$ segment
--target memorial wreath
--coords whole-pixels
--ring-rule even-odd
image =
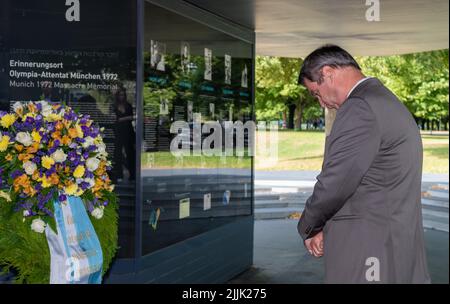
[[[11,112],[0,112],[0,270],[15,273],[15,282],[22,283],[100,283],[117,250],[118,200],[108,174],[111,167],[102,137],[102,129],[91,120],[89,116],[77,113],[67,105],[40,102],[15,103]]]

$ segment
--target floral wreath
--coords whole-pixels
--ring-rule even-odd
[[[9,231],[0,231],[0,265],[10,264],[10,258],[5,258],[8,247],[1,242],[12,236],[10,228],[5,228],[12,217],[8,213],[20,218],[23,225],[29,225],[34,234],[43,234],[48,224],[56,233],[53,202],[67,203],[69,196],[81,197],[104,248],[106,242],[110,248],[105,263],[109,263],[117,248],[117,198],[113,191],[114,187],[108,175],[111,166],[102,137],[103,128],[99,128],[87,115],[78,114],[68,106],[61,104],[51,104],[45,101],[23,103],[16,102],[11,113],[0,111],[0,228]],[[108,223],[109,230],[101,226],[105,211],[108,215],[103,224]]]

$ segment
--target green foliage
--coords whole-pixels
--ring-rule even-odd
[[[449,89],[449,51],[445,50],[390,56],[358,57],[357,59],[365,75],[377,77],[401,99],[415,117],[432,120],[448,119]],[[303,86],[297,86],[297,78],[303,59],[257,56],[256,61],[256,117],[260,120],[280,119],[280,112],[286,111],[289,104],[295,104],[297,109],[302,108],[302,119],[308,119],[323,116],[319,106]]]
[[[0,198],[0,267],[2,267],[4,272],[8,272],[13,269],[17,274],[15,278],[15,283],[49,284],[50,275],[50,254],[45,234],[35,233],[30,227],[30,223],[23,221],[22,214],[14,211],[14,204],[6,202],[4,199]],[[118,206],[116,194],[105,192],[104,197],[108,200],[109,204],[104,210],[104,215],[100,220],[90,217],[93,225],[101,244],[103,255],[103,275],[107,271],[117,250],[118,226]]]
[[[366,75],[377,77],[401,99],[415,117],[433,120],[437,120],[448,117],[449,91],[448,49],[435,51],[393,56],[379,57],[361,57],[357,59],[360,64],[363,71]]]
[[[287,111],[289,104],[295,105],[297,109],[301,108],[304,112],[310,108],[315,108],[309,113],[318,113],[320,109],[319,103],[315,101],[304,87],[297,84],[299,71],[302,63],[302,59],[291,58],[273,57],[258,56],[256,59],[256,94],[255,98],[256,110],[256,116],[258,120],[266,120],[279,119],[281,112]]]

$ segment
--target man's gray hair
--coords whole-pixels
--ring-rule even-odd
[[[300,72],[298,80],[298,84],[304,85],[304,80],[307,79],[312,82],[316,82],[320,84],[323,80],[322,68],[325,66],[329,66],[333,68],[346,67],[351,66],[359,70],[362,70],[356,61],[348,52],[336,45],[327,44],[317,49],[307,56],[304,61]]]

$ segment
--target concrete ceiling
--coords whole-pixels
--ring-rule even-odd
[[[383,55],[400,54],[449,48],[449,0],[380,0],[380,22],[367,22],[366,17],[366,0],[219,0],[189,0],[187,1],[212,12],[245,27],[255,29],[256,35],[256,54],[289,57],[304,57],[316,48],[326,43],[332,43],[337,44],[346,49],[352,54],[357,56],[368,55]]]

